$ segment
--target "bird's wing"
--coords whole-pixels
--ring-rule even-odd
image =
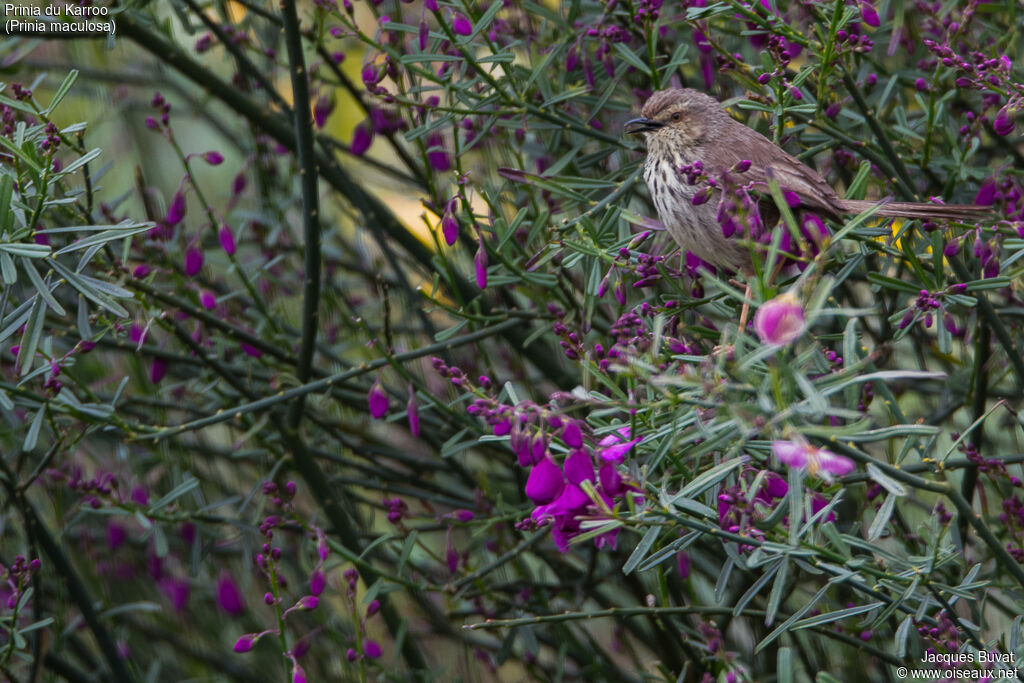
[[[733,178],[738,182],[754,184],[754,188],[767,193],[769,177],[774,178],[782,190],[793,192],[798,196],[803,207],[817,210],[833,216],[841,210],[839,197],[825,179],[813,169],[790,155],[760,134],[737,122],[737,126],[743,130],[736,129],[736,134],[741,139],[735,144],[715,145],[716,162],[711,169],[712,174],[727,171],[741,161],[746,160],[751,162],[750,168],[741,174],[733,174]]]

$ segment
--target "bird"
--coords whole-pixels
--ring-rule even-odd
[[[759,207],[766,224],[778,220],[778,211],[768,193],[768,180],[774,177],[782,190],[796,195],[801,210],[834,219],[876,207],[876,215],[893,218],[972,222],[982,218],[992,210],[987,206],[843,199],[817,171],[790,155],[770,140],[732,117],[715,98],[694,89],[676,88],[654,92],[643,105],[640,116],[623,124],[626,134],[642,134],[646,139],[647,154],[643,174],[659,219],[678,246],[714,266],[728,271],[752,274],[754,254],[745,240],[736,235],[726,237],[719,220],[718,200],[721,196],[721,185],[708,197],[706,188],[688,182],[681,170],[698,162],[707,178],[717,178],[738,168],[744,170],[735,177],[762,195]]]

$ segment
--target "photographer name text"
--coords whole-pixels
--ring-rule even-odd
[[[86,7],[71,3],[55,3],[44,6],[4,3],[5,17],[4,28],[7,35],[15,34],[100,33],[114,34],[116,27],[114,19],[109,16],[109,9],[105,7]]]

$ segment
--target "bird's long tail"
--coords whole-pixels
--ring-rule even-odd
[[[875,206],[879,207],[875,215],[886,217],[907,218],[915,218],[927,220],[940,220],[973,223],[991,215],[993,207],[980,205],[951,205],[931,203],[891,202],[880,202],[868,200],[840,200],[840,206],[843,211],[850,213],[860,213]]]

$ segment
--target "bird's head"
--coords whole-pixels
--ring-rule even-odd
[[[626,122],[623,130],[628,134],[644,134],[647,140],[648,146],[664,144],[675,146],[690,146],[698,144],[704,140],[715,121],[724,114],[718,102],[710,96],[692,89],[670,89],[654,93],[644,105],[641,112],[642,116]]]

